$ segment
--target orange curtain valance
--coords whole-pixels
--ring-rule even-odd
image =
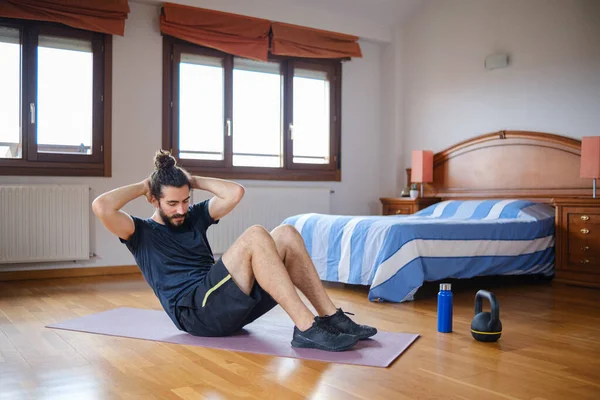
[[[14,18],[61,23],[75,28],[98,32],[123,36],[125,21],[130,10],[127,0],[0,0],[0,17]]]
[[[355,36],[320,30],[277,22],[272,22],[272,44],[271,53],[277,55],[314,58],[339,58],[362,57],[361,49],[357,41],[359,38]]]
[[[170,3],[165,3],[161,12],[160,27],[162,33],[193,43],[223,51],[227,53],[249,58],[266,61],[270,50],[271,54],[278,55],[312,58],[339,58],[362,57],[361,49],[355,36],[309,28],[240,15]],[[271,39],[271,47],[269,50],[269,39]]]
[[[266,61],[268,57],[269,34],[271,23],[267,20],[193,7],[167,3],[163,7],[160,20],[160,28],[162,33],[193,43],[220,50],[227,53],[249,58]]]

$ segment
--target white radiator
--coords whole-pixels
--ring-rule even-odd
[[[214,254],[223,254],[246,229],[253,225],[262,225],[269,231],[281,224],[285,218],[302,213],[330,213],[330,206],[331,188],[322,187],[245,187],[246,191],[242,200],[234,210],[215,225],[208,229],[207,236]],[[194,191],[194,197],[193,201],[197,202],[213,196],[205,191]]]
[[[76,260],[86,260],[90,258],[90,199],[89,186],[85,185],[0,185],[0,264]]]

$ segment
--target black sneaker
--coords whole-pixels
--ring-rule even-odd
[[[354,315],[355,314],[345,312],[340,308],[333,315],[322,317],[316,317],[318,320],[331,326],[343,333],[356,336],[360,339],[366,339],[378,333],[376,328],[365,325],[360,325],[351,320],[346,314]]]
[[[358,342],[358,338],[355,336],[342,333],[330,326],[322,323],[315,318],[315,321],[311,327],[305,331],[300,331],[296,326],[294,329],[293,339],[291,343],[293,347],[302,348],[311,348],[335,352],[343,351],[351,348]]]

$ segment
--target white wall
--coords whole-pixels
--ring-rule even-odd
[[[403,58],[404,106],[403,141],[404,157],[400,165],[410,167],[410,152],[414,149],[429,149],[437,152],[457,142],[480,134],[506,129],[542,131],[578,138],[588,135],[600,135],[600,0],[433,0],[426,3],[402,30],[402,40],[395,43]],[[508,68],[488,71],[484,69],[484,56],[498,52],[507,52],[511,58]]]
[[[92,188],[92,198],[108,190],[124,185],[140,181],[152,172],[152,157],[161,144],[162,68],[162,41],[158,26],[158,6],[130,2],[131,12],[126,23],[125,37],[115,36],[113,40],[113,121],[112,178],[30,177],[0,176],[0,183],[89,183]],[[379,153],[382,148],[381,133],[381,98],[380,94],[381,52],[380,45],[364,41],[361,45],[364,58],[343,63],[342,112],[342,182],[276,182],[238,181],[245,185],[326,186],[335,190],[331,200],[333,214],[371,214],[379,212],[379,196],[382,189],[377,177],[379,173]],[[89,262],[73,263],[58,263],[31,265],[22,264],[8,267],[14,269],[133,265],[134,261],[127,249],[96,220],[92,218],[92,250],[97,256]],[[145,200],[137,199],[124,208],[127,212],[143,217],[150,216],[153,210]]]
[[[403,81],[404,67],[402,49],[401,31],[399,27],[392,31],[393,42],[382,47],[381,76],[381,95],[382,139],[380,147],[380,170],[379,174],[380,190],[380,197],[394,197],[400,195],[405,174],[402,161],[403,157],[403,132],[404,116],[402,112],[404,96]]]
[[[396,195],[395,190],[397,183],[397,179],[396,166],[398,165],[392,149],[396,147],[397,143],[401,141],[395,119],[393,116],[397,114],[397,110],[401,109],[398,97],[399,91],[395,89],[394,82],[400,81],[397,79],[399,67],[396,62],[397,49],[394,43],[383,45],[381,56],[381,114],[382,118],[381,123],[382,136],[380,146],[379,178],[380,188],[379,193],[381,197],[392,197]]]

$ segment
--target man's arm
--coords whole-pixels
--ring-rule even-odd
[[[127,240],[134,233],[135,227],[133,220],[128,214],[120,210],[121,208],[134,199],[143,195],[149,199],[150,194],[149,181],[147,179],[141,182],[121,187],[105,193],[95,199],[92,204],[92,208],[95,214],[109,231],[121,238]]]
[[[196,189],[205,190],[214,194],[215,196],[209,201],[209,215],[215,220],[219,220],[230,212],[241,200],[245,192],[244,187],[236,182],[214,178],[195,176],[190,176],[190,181],[192,188]]]

